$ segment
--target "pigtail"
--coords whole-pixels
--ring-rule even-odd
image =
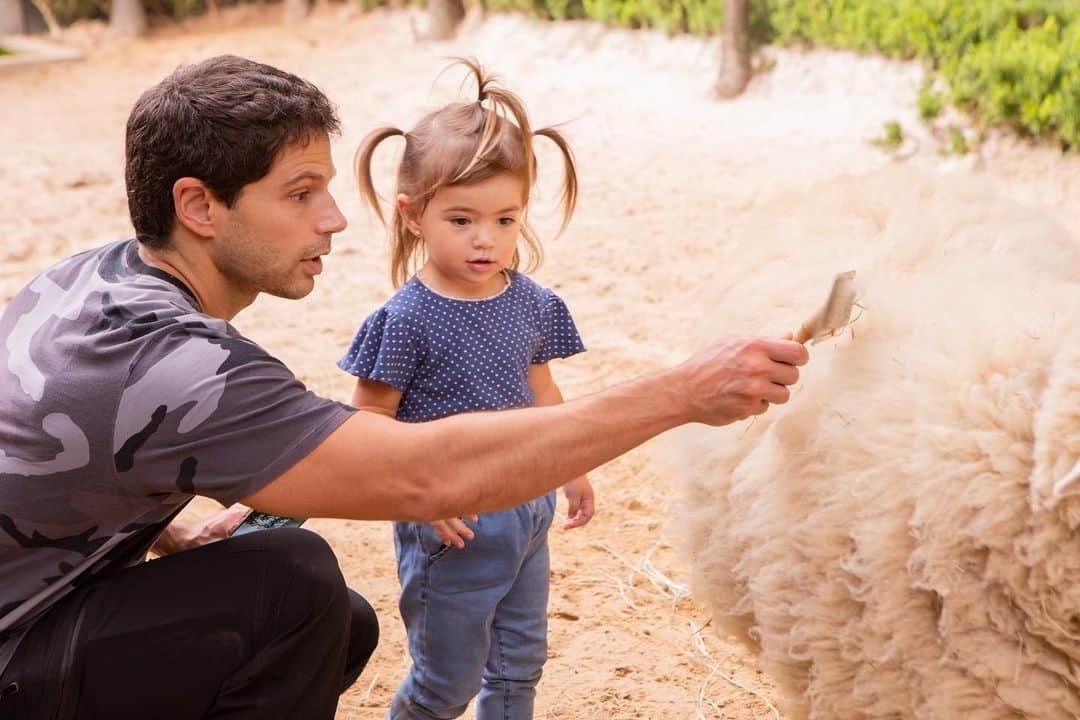
[[[396,136],[405,136],[404,132],[399,129],[391,127],[382,127],[371,132],[363,139],[356,153],[354,166],[361,195],[374,211],[381,222],[386,226],[386,221],[379,203],[379,199],[374,188],[371,171],[371,163],[375,149],[385,139]]]
[[[489,121],[491,125],[492,138],[486,145],[482,142],[481,147],[485,155],[498,141],[494,136],[499,129],[498,122],[505,122],[505,118],[511,118],[520,130],[526,165],[528,171],[527,186],[531,190],[535,180],[535,161],[533,149],[533,134],[527,112],[523,102],[517,95],[500,87],[495,86],[486,89],[486,97],[490,99],[492,106]]]
[[[371,171],[372,158],[378,145],[388,138],[398,136],[407,137],[406,133],[395,127],[382,127],[371,132],[363,139],[356,153],[355,168],[360,193],[382,223],[386,226],[386,220],[381,208],[378,196],[374,188]],[[408,278],[410,261],[417,249],[422,244],[420,238],[409,231],[404,219],[398,210],[395,198],[392,204],[391,222],[389,228],[391,256],[391,277],[394,287],[401,287]]]
[[[422,260],[425,256],[425,250],[421,236],[412,232],[407,226],[405,218],[395,205],[390,228],[391,252],[391,277],[394,288],[401,288],[415,270],[413,265],[420,265],[419,261],[413,263],[414,256],[419,250]]]
[[[535,132],[536,136],[546,137],[556,145],[562,154],[564,163],[564,177],[563,192],[560,200],[563,210],[562,222],[559,231],[559,236],[563,233],[569,224],[576,207],[579,189],[576,166],[572,151],[565,137],[554,128],[543,128]]]
[[[533,134],[526,109],[523,102],[516,94],[499,87],[487,88],[487,96],[491,99],[493,110],[489,114],[491,123],[509,123],[508,115],[518,127],[521,133],[514,133],[513,137],[522,144],[526,189],[526,208],[523,212],[521,220],[521,236],[528,255],[528,262],[522,271],[528,274],[539,268],[544,259],[543,246],[533,230],[528,220],[528,198],[531,194],[536,178],[536,162],[533,146]],[[513,269],[517,270],[521,262],[521,254],[519,250],[515,252],[512,264]],[[500,131],[499,136],[491,143],[493,147],[506,137],[505,133]]]
[[[454,64],[464,65],[477,82],[477,101],[474,106],[482,121],[479,140],[472,158],[451,182],[457,182],[469,176],[476,166],[495,151],[504,139],[504,123],[511,120],[520,128],[528,176],[525,180],[530,191],[535,180],[531,126],[523,101],[515,94],[498,85],[498,76],[486,73],[476,59],[455,58]]]

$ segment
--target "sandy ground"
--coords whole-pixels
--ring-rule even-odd
[[[836,53],[769,50],[777,65],[735,103],[714,103],[707,94],[716,70],[715,46],[698,40],[604,29],[592,24],[543,25],[518,17],[471,18],[457,42],[417,45],[404,12],[361,13],[349,6],[329,5],[296,30],[279,27],[274,6],[241,8],[220,18],[160,29],[148,40],[110,46],[97,26],[72,29],[67,39],[88,49],[86,61],[0,74],[0,185],[0,297],[5,302],[30,278],[58,257],[130,234],[122,180],[123,125],[136,95],[180,64],[228,51],[271,63],[314,80],[339,104],[345,132],[333,145],[339,173],[333,188],[352,225],[338,239],[317,291],[300,303],[263,298],[235,320],[240,330],[277,354],[319,393],[345,400],[350,379],[333,366],[359,322],[390,294],[383,232],[360,204],[349,164],[361,135],[377,124],[407,125],[456,92],[458,75],[432,83],[448,55],[475,55],[525,98],[538,125],[562,123],[576,150],[583,189],[579,212],[566,236],[547,243],[548,261],[536,277],[564,295],[591,351],[555,367],[565,395],[577,396],[681,359],[703,340],[698,329],[710,310],[699,301],[719,261],[733,244],[729,227],[778,191],[808,188],[841,174],[873,172],[895,162],[866,142],[894,119],[923,141],[911,163],[961,183],[989,175],[1007,196],[1036,205],[1070,227],[1080,220],[1080,160],[1004,138],[991,139],[977,159],[943,159],[917,120],[914,101],[923,72],[918,66]],[[654,442],[594,472],[600,514],[585,530],[553,532],[550,658],[537,700],[539,718],[779,718],[768,704],[776,692],[747,651],[707,630],[708,612],[685,595],[686,568],[672,544],[672,490],[662,442]],[[390,528],[382,524],[322,520],[309,523],[333,543],[349,582],[371,600],[383,620],[383,640],[366,673],[342,701],[338,718],[380,718],[408,662],[395,604],[397,591]],[[533,214],[544,237],[551,237],[558,177],[553,152],[541,154],[541,188]],[[377,183],[389,194],[392,150],[379,158]],[[194,518],[214,510],[202,502],[187,513]],[[731,328],[735,330],[780,332],[791,328]]]

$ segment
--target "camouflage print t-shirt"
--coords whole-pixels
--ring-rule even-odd
[[[178,280],[141,262],[135,241],[126,241],[77,255],[44,272],[19,293],[0,316],[0,674],[28,624],[76,585],[119,567],[144,560],[145,551],[175,512],[196,494],[230,504],[259,490],[303,458],[350,416],[352,408],[315,396],[281,363],[224,321],[201,313],[191,292]]]

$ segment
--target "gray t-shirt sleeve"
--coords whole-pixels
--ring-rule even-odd
[[[207,496],[227,505],[251,495],[284,473],[318,446],[356,410],[313,394],[280,362],[257,345],[241,337],[209,327],[181,327],[144,349],[134,362],[116,411],[115,464],[121,487],[138,496],[179,493]]]

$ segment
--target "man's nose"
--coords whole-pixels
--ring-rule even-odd
[[[335,201],[331,198],[328,209],[323,218],[321,218],[318,230],[321,234],[332,234],[342,232],[347,226],[347,220],[338,207]]]

